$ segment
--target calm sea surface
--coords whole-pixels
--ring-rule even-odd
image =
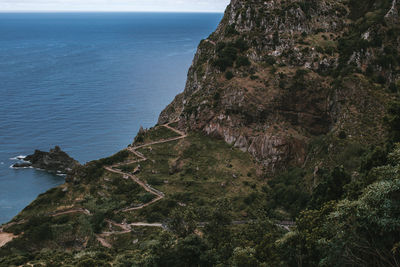
[[[125,147],[136,134],[140,126],[149,127],[154,125],[160,112],[184,86],[187,72],[199,41],[209,35],[217,25],[223,14],[104,13],[36,14],[4,14],[0,15],[0,224],[8,221],[40,194],[64,182],[64,178],[31,169],[15,170],[8,167],[15,162],[11,158],[32,153],[35,149],[48,150],[56,144],[81,163],[107,156]]]

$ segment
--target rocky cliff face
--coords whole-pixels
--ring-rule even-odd
[[[345,137],[363,144],[378,142],[384,137],[383,120],[387,103],[391,98],[390,91],[395,92],[398,86],[399,45],[398,23],[400,3],[396,1],[315,0],[261,1],[232,0],[217,30],[207,39],[201,42],[188,74],[186,88],[160,115],[159,124],[181,118],[180,127],[203,132],[223,139],[236,147],[249,152],[270,171],[284,168],[290,165],[301,165],[306,162],[308,145],[313,138],[320,135]]]

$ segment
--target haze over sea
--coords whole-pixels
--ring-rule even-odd
[[[187,72],[199,41],[207,37],[216,27],[223,14],[163,13],[18,13],[0,13],[0,224],[8,221],[40,194],[64,182],[64,178],[41,171],[30,169],[15,170],[9,167],[16,161],[11,160],[14,156],[31,154],[35,149],[47,150],[57,145],[81,163],[108,156],[127,146],[132,140],[141,126],[150,127],[156,123],[160,111],[184,88]]]

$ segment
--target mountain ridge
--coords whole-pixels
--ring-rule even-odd
[[[367,70],[366,63],[360,62],[361,57],[371,61],[372,53],[356,50],[348,57],[347,65],[355,63],[361,72],[353,77],[348,77],[345,84],[338,79],[345,55],[340,46],[352,24],[350,17],[355,16],[344,1],[232,1],[216,31],[207,39],[201,42],[189,72],[185,90],[160,114],[159,123],[163,123],[171,119],[181,118],[181,128],[200,130],[208,135],[220,137],[230,144],[250,153],[269,170],[279,170],[291,165],[301,166],[305,163],[307,147],[313,137],[330,133],[338,135],[340,131],[345,131],[353,138],[365,143],[384,138],[366,137],[354,131],[354,126],[345,125],[346,121],[352,120],[361,125],[360,119],[345,111],[353,109],[360,114],[375,110],[377,118],[369,118],[382,129],[382,119],[385,113],[385,104],[390,95],[384,92],[373,92],[375,85],[364,78],[362,72]],[[396,9],[398,3],[393,0],[393,7],[384,15],[387,20]],[[238,57],[250,61],[243,66],[236,61]],[[368,92],[355,88],[361,84]],[[392,76],[391,72],[383,74],[390,80]],[[355,127],[359,129],[370,126],[366,124]],[[372,38],[368,30],[363,35]],[[375,133],[380,133],[375,129],[369,129]],[[233,75],[227,79],[224,75]]]

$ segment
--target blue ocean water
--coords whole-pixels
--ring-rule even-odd
[[[47,151],[57,145],[82,163],[110,155],[130,143],[141,125],[149,127],[154,125],[160,112],[184,86],[187,72],[199,41],[209,35],[217,25],[223,14],[105,13],[82,13],[12,14],[2,13],[0,17],[0,224],[8,221],[40,194],[64,182],[64,178],[32,169],[15,170],[8,167],[15,161],[9,159],[19,155],[27,155],[38,149]]]

